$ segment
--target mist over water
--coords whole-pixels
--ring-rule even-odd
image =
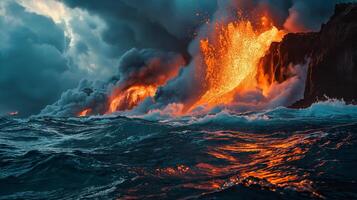
[[[240,113],[224,110],[203,115],[174,117],[165,115],[145,115],[140,118],[116,116],[94,116],[86,118],[35,117],[25,119],[19,119],[7,117],[0,118],[0,199],[182,199],[311,199],[352,199],[357,198],[356,187],[357,174],[355,174],[357,150],[357,106],[347,105],[342,102],[333,100],[314,104],[307,109],[297,109],[279,108],[258,112]]]

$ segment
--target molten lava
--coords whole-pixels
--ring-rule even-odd
[[[131,109],[137,105],[146,98],[148,97],[152,97],[156,94],[157,87],[149,85],[147,86],[133,86],[125,90],[121,91],[122,90],[117,90],[112,96],[110,100],[109,109],[107,113],[111,113],[116,111],[118,110],[122,110]]]
[[[82,110],[84,111],[79,112],[77,116],[80,117],[84,117],[89,115],[92,111],[93,110],[89,108],[87,109]]]
[[[263,95],[268,93],[264,90],[268,90],[271,83],[267,81],[262,81],[257,75],[259,68],[259,61],[265,54],[272,43],[281,41],[286,32],[280,31],[276,28],[268,17],[262,16],[260,24],[253,26],[249,20],[240,20],[228,23],[215,23],[209,37],[201,40],[200,45],[202,64],[197,66],[202,68],[205,74],[203,83],[204,91],[201,97],[192,104],[192,102],[184,106],[183,112],[191,111],[198,106],[204,105],[208,109],[221,104],[229,104],[237,98],[237,94],[242,94],[247,91],[258,89],[262,91]],[[178,75],[178,71],[179,67],[173,67],[174,70],[159,74],[157,66],[161,63],[155,58],[148,66],[147,70],[141,72],[136,76],[133,77],[135,83],[127,85],[120,85],[114,90],[109,98],[107,114],[112,112],[132,109],[148,97],[154,97],[158,87],[165,85],[168,80]],[[179,62],[173,62],[168,65],[178,65]],[[147,77],[149,82],[145,81]]]
[[[261,17],[262,22],[260,26],[264,27],[259,31],[254,29],[250,21],[246,21],[232,22],[227,25],[216,23],[212,34],[209,38],[200,40],[200,47],[206,71],[205,79],[206,83],[206,91],[196,103],[191,108],[201,105],[205,105],[209,107],[217,105],[230,103],[234,97],[234,93],[243,88],[267,88],[263,86],[259,87],[256,80],[256,76],[259,61],[265,54],[272,42],[276,42],[281,41],[285,33],[280,31],[269,22],[267,17]]]

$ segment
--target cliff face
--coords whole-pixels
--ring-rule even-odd
[[[310,54],[312,50],[312,43],[315,39],[317,34],[315,33],[290,33],[285,36],[281,42],[277,43],[278,42],[272,43],[268,52],[260,61],[259,71],[258,72],[258,80],[265,80],[259,78],[263,76],[267,78],[269,83],[276,81],[280,83],[284,81],[291,76],[288,70],[288,67],[290,64],[295,65],[304,63],[306,56]]]
[[[335,13],[330,19],[328,23],[322,26],[321,31],[316,33],[291,33],[285,36],[282,42],[272,44],[268,53],[261,59],[260,63],[261,67],[257,77],[262,76],[269,77],[269,82],[276,81],[281,82],[290,77],[289,73],[287,69],[290,64],[304,64],[309,59],[308,71],[304,97],[301,101],[295,103],[292,107],[305,107],[310,105],[318,99],[324,99],[326,95],[331,98],[343,99],[351,104],[357,101],[357,4],[341,4],[336,6]]]

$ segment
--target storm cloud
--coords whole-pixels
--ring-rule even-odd
[[[171,1],[163,0],[149,0],[145,1],[135,0],[115,0],[117,1],[106,0],[99,2],[95,0],[80,1],[72,0],[64,0],[63,2],[67,5],[73,8],[79,8],[84,9],[95,15],[99,16],[107,23],[107,30],[103,32],[103,37],[104,41],[112,45],[117,49],[116,53],[119,55],[132,48],[151,48],[182,53],[186,58],[189,57],[187,50],[187,46],[193,38],[196,30],[200,25],[204,23],[207,18],[214,14],[217,4],[216,0],[195,1],[189,0],[175,0]]]
[[[62,29],[55,25],[52,20],[46,17],[31,13],[26,12],[24,8],[14,2],[6,1],[0,2],[3,12],[0,16],[0,113],[12,112],[17,111],[22,115],[27,115],[38,112],[45,106],[55,101],[61,94],[65,90],[76,85],[73,75],[69,73],[67,62],[63,55],[66,47],[66,38]]]

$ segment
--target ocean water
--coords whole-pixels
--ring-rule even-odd
[[[315,104],[309,108],[297,110],[284,108],[278,108],[273,110],[240,114],[227,111],[202,116],[173,118],[147,116],[139,119],[116,116],[79,118],[34,117],[26,119],[20,119],[5,117],[0,118],[0,199],[357,199],[357,106],[346,105],[342,102],[330,101]]]

